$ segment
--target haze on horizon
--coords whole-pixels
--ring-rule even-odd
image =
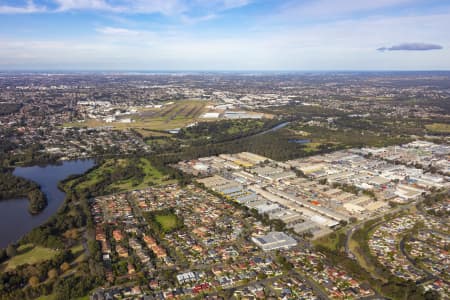
[[[33,0],[20,1],[0,0],[0,69],[5,70],[186,70],[450,70],[450,2],[443,0],[266,0]]]

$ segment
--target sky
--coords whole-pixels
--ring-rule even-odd
[[[314,71],[335,70],[450,70],[450,0],[444,0],[22,0],[0,0],[0,69],[5,70],[256,70]]]

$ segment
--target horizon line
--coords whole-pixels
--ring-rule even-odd
[[[155,73],[180,73],[184,72],[187,73],[191,72],[200,73],[252,73],[250,72],[259,73],[322,73],[345,72],[361,72],[365,73],[376,72],[450,72],[450,69],[425,69],[421,70],[389,69],[376,69],[370,70],[346,69],[300,70],[301,69],[293,70],[282,70],[284,69],[277,70],[265,69],[257,70],[247,69],[237,70],[229,70],[213,69],[209,70],[201,69],[196,70],[194,69],[150,69],[146,70],[132,69],[108,69],[104,70],[100,69],[27,69],[0,69],[0,73],[48,73],[65,72],[76,73],[80,72],[85,73]]]

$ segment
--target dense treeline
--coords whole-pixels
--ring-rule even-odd
[[[0,170],[0,199],[9,199],[15,197],[21,197],[19,196],[26,197],[27,193],[39,187],[36,183],[30,181],[23,178],[14,176],[10,170],[5,168]]]
[[[86,295],[86,293],[102,283],[102,281],[98,281],[95,277],[83,276],[70,276],[70,277],[62,279],[56,282],[54,289],[56,299],[65,300],[74,299],[82,297]]]
[[[0,200],[10,199],[18,197],[24,197],[28,198],[29,202],[29,209],[30,213],[34,214],[38,213],[44,209],[47,204],[47,200],[45,194],[40,190],[40,186],[33,182],[23,178],[14,176],[9,169],[4,168],[0,170]]]
[[[191,145],[202,145],[207,141],[210,143],[214,143],[228,141],[250,136],[272,128],[281,122],[280,120],[276,119],[252,120],[254,119],[243,119],[241,120],[222,120],[215,122],[202,122],[193,127],[183,128],[177,135],[177,137],[185,140],[187,139]]]
[[[54,281],[60,275],[60,268],[63,263],[73,261],[73,254],[69,251],[63,251],[58,254],[52,259],[33,265],[26,264],[19,266],[12,270],[4,272],[0,275],[0,299],[28,299],[37,297],[42,294],[48,294],[52,289],[51,285],[43,284],[38,287],[28,284],[32,278],[37,279],[38,283],[45,280]],[[49,271],[53,270],[57,271],[54,275]]]
[[[333,129],[320,126],[303,125],[294,123],[289,126],[291,129],[303,131],[309,133],[308,138],[315,142],[338,144],[346,148],[375,147],[381,147],[410,142],[412,140],[409,136],[401,135],[392,135],[383,131],[377,132],[369,131],[362,129],[342,127],[335,128]]]
[[[13,143],[7,138],[0,144],[0,166],[12,166],[21,165],[25,166],[30,165],[45,165],[51,163],[57,163],[59,157],[40,150],[44,150],[44,146],[36,143],[29,145],[25,148],[21,149],[20,153],[10,153],[9,151],[19,148],[17,144]]]
[[[210,156],[225,153],[236,153],[246,151],[262,155],[273,159],[282,161],[296,158],[311,155],[311,152],[307,150],[306,146],[298,143],[291,143],[287,137],[290,133],[285,129],[281,129],[275,132],[271,132],[261,135],[252,136],[227,142],[211,144],[206,143],[201,146],[194,146],[180,149],[176,152],[166,153],[155,155],[158,159],[166,163],[175,163],[181,160],[186,160],[206,156]],[[324,153],[333,151],[344,147],[343,145],[327,144],[327,143],[319,146],[315,153]]]
[[[26,264],[19,266],[12,270],[0,273],[0,299],[33,299],[42,295],[54,294],[56,299],[72,299],[83,296],[92,289],[102,283],[103,270],[91,260],[81,263],[80,270],[85,274],[84,276],[76,275],[70,275],[65,273],[75,258],[70,250],[66,250],[61,252],[51,259],[37,264],[31,265]],[[96,277],[90,274],[98,274]]]
[[[39,189],[30,190],[32,191],[28,192],[27,197],[29,200],[29,209],[30,213],[35,214],[39,213],[41,211],[47,206],[47,199],[45,194],[38,188]]]
[[[360,117],[351,117],[347,116],[336,119],[334,124],[339,128],[345,128],[357,130],[363,130],[375,133],[379,133],[389,137],[417,135],[422,136],[426,134],[427,132],[425,125],[435,122],[441,122],[445,123],[449,121],[437,119],[430,120],[417,118],[412,116],[411,117],[405,116],[402,118],[387,117],[382,115],[371,115],[371,116],[362,118]]]
[[[179,133],[173,136],[151,136],[145,138],[146,143],[150,145],[155,154],[178,152],[185,149],[193,147],[203,147],[215,144],[235,141],[244,138],[250,137],[268,130],[283,122],[277,119],[266,119],[260,120],[244,119],[238,120],[222,120],[215,122],[203,122],[199,123],[195,126],[181,129]]]
[[[256,153],[277,160],[287,160],[317,154],[325,153],[352,147],[357,148],[367,146],[385,146],[409,142],[411,138],[401,135],[388,135],[383,132],[377,133],[364,130],[367,124],[362,124],[360,129],[357,124],[350,127],[340,128],[333,130],[325,127],[299,125],[295,121],[285,128],[259,135],[247,135],[243,133],[236,134],[235,139],[227,139],[228,134],[223,131],[229,129],[232,123],[226,122],[218,124],[208,123],[180,131],[179,136],[185,138],[208,133],[209,139],[197,139],[188,147],[181,147],[181,143],[170,138],[165,139],[164,151],[160,151],[156,156],[166,163],[175,163],[180,160],[184,160],[224,153],[234,153],[245,151]],[[308,139],[315,143],[315,147],[308,147],[308,144],[294,143],[290,141],[298,138],[297,129],[309,133]],[[344,118],[342,126],[347,122],[359,123],[351,118]],[[273,120],[270,127],[281,121]],[[217,134],[212,131],[222,131]],[[304,114],[308,116],[308,109]],[[295,117],[299,116],[294,112]]]
[[[87,202],[87,198],[84,195],[76,196],[71,192],[65,189],[66,195],[66,199],[56,215],[52,216],[46,223],[30,231],[21,241],[22,244],[27,243],[31,243],[54,249],[61,249],[72,246],[77,242],[76,239],[72,239],[64,236],[64,233],[72,229],[77,229],[82,228],[89,223],[90,213],[89,206]]]
[[[334,116],[332,117],[343,116],[347,114],[342,111],[334,109],[326,108],[319,106],[309,106],[305,105],[291,104],[292,105],[287,105],[275,107],[272,107],[263,111],[270,114],[273,114],[277,116],[283,116],[289,120],[309,120],[315,117],[325,117]]]

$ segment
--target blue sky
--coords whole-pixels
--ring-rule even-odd
[[[0,69],[113,70],[450,70],[450,1],[446,0],[196,0],[32,0],[18,1],[0,0]]]

